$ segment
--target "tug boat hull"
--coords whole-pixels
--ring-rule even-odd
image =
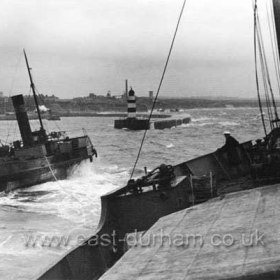
[[[58,151],[53,155],[50,156],[38,153],[38,146],[33,149],[33,147],[26,150],[28,151],[20,150],[18,154],[16,150],[14,157],[4,157],[0,158],[0,191],[5,191],[7,192],[19,188],[23,188],[50,181],[61,179],[65,179],[70,168],[78,164],[84,160],[92,159],[93,153],[92,144],[87,136],[81,136],[83,137],[73,138],[67,141],[71,143],[69,146],[70,150],[66,151],[64,150]],[[82,145],[73,148],[75,142],[77,143],[81,142]],[[32,155],[32,149],[34,153]]]

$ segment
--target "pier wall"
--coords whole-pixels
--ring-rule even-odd
[[[157,129],[163,129],[175,127],[184,124],[188,124],[191,120],[191,118],[190,117],[186,117],[184,118],[174,118],[158,121],[154,121],[154,128]]]
[[[114,121],[114,128],[119,129],[128,128],[126,129],[135,130],[145,130],[150,128],[150,123],[148,119],[147,119],[127,118],[125,119],[119,119]]]

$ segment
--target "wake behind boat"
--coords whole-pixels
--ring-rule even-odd
[[[52,132],[48,134],[44,128],[42,120],[37,97],[29,65],[25,51],[24,54],[32,89],[34,99],[40,124],[40,129],[32,132],[25,107],[23,95],[12,96],[12,100],[22,140],[15,141],[9,145],[2,145],[0,148],[0,191],[9,191],[18,188],[22,188],[49,181],[66,178],[68,169],[72,166],[79,163],[84,160],[88,159],[92,160],[93,156],[98,156],[94,148],[89,137],[85,134],[79,137],[70,138],[63,132]]]

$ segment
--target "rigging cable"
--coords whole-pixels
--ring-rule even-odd
[[[275,22],[274,13],[272,5],[271,6],[271,16],[273,29],[274,37],[275,46],[276,54],[276,62],[278,63],[276,63],[278,67],[278,78],[280,81],[280,67],[279,62],[280,62],[278,46],[278,41],[276,33],[276,28],[275,30],[276,25]],[[280,95],[280,91],[279,89],[279,93]]]
[[[186,0],[184,0],[180,13],[175,30],[171,44],[167,58],[162,75],[160,81],[155,98],[152,105],[151,111],[148,119],[149,121],[149,123],[152,116],[153,112],[161,87],[167,68],[172,51],[175,40],[177,33],[178,29],[182,16],[186,2]],[[140,156],[144,142],[148,129],[145,129],[145,130],[136,159],[131,173],[130,179],[132,178]]]
[[[257,90],[258,100],[259,107],[261,115],[262,122],[264,130],[265,135],[267,136],[267,133],[265,124],[264,119],[264,115],[261,102],[259,85],[258,74],[257,54],[257,0],[255,0],[254,9],[254,51],[255,69],[255,73]]]
[[[280,74],[279,68],[279,64],[277,55],[277,51],[275,33],[273,33],[272,28],[272,27],[274,23],[269,14],[268,5],[267,7],[267,14],[269,30],[270,34],[271,42],[273,57],[274,65],[276,76],[277,83],[278,87],[278,91],[280,94],[280,85],[279,72]]]
[[[264,88],[265,96],[267,107],[268,114],[269,118],[269,122],[271,130],[273,129],[272,121],[273,119],[273,115],[271,109],[271,104],[268,91],[267,79],[265,71],[264,60],[264,59],[261,46],[260,39],[258,36],[259,57],[261,66],[262,79]]]
[[[278,114],[273,91],[270,78],[267,62],[265,51],[262,34],[261,27],[258,15],[257,17],[258,25],[258,40],[260,52],[262,53],[262,69],[265,81],[266,81],[267,93],[268,99],[269,101],[268,106],[272,107],[270,101],[268,91],[268,87],[270,92],[273,106],[275,116],[275,120],[278,120]],[[272,112],[271,115],[272,117]],[[272,118],[271,121],[273,120]],[[276,124],[277,126],[277,121]]]
[[[29,88],[29,92],[27,96],[26,107],[26,111],[27,111],[26,113],[28,114],[28,111],[32,113],[33,113],[33,106],[32,101],[33,97],[31,97],[31,90],[32,90],[30,86]],[[29,122],[32,132],[35,129],[34,124],[30,119],[29,117]],[[32,111],[31,109],[32,107]],[[34,112],[36,112],[35,110]]]

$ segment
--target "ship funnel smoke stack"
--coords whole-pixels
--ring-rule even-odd
[[[29,121],[26,110],[25,108],[23,95],[15,95],[17,96],[12,96],[12,100],[17,120],[22,139],[24,146],[31,146],[33,143],[33,138],[31,129]]]
[[[133,119],[136,118],[136,100],[135,93],[132,88],[131,88],[128,93],[128,99],[127,97],[128,107],[128,117],[129,119]]]

